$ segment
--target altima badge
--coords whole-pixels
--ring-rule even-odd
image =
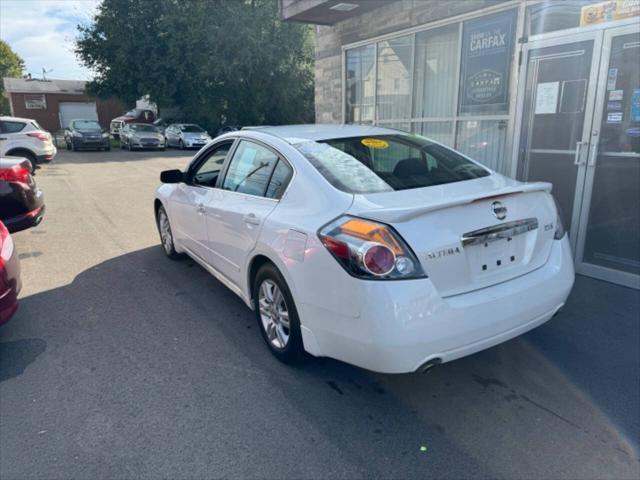
[[[506,218],[507,214],[507,208],[500,201],[496,201],[491,204],[491,210],[495,217],[499,220],[503,220]]]
[[[460,248],[456,246],[456,247],[449,248],[436,251],[428,252],[427,254],[427,258],[432,259],[437,259],[442,257],[460,254],[461,252]]]

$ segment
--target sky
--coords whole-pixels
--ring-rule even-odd
[[[0,38],[8,43],[13,50],[25,60],[26,73],[31,73],[33,77],[42,78],[42,67],[51,72],[46,74],[47,78],[85,80],[91,79],[91,72],[82,66],[73,53],[74,39],[77,34],[76,25],[89,23],[101,0],[0,0]]]

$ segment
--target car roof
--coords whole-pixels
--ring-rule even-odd
[[[286,141],[291,144],[295,144],[307,141],[322,141],[332,139],[367,136],[391,135],[405,134],[407,133],[395,129],[364,125],[357,125],[315,124],[304,124],[300,125],[269,126],[257,127],[245,127],[244,131],[254,131],[268,134],[276,136]]]
[[[5,116],[0,116],[0,120],[5,121],[15,121],[28,122],[35,121],[32,119],[19,117]]]

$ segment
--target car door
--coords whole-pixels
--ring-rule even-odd
[[[219,188],[215,190],[210,202],[206,206],[207,226],[212,255],[212,265],[232,282],[238,286],[242,285],[247,258],[257,241],[263,222],[275,207],[278,201],[276,197],[281,188],[268,188],[275,168],[281,158],[277,152],[265,145],[252,141],[242,139],[237,144],[225,169],[224,177],[218,180]]]
[[[214,145],[209,149],[196,157],[188,171],[185,182],[178,184],[170,200],[169,212],[176,240],[203,261],[210,263],[211,257],[205,215],[205,206],[211,203],[218,175],[222,169],[225,159],[233,144],[233,140],[222,142]]]
[[[166,133],[167,131],[167,140],[171,146],[175,146],[177,145],[176,136],[176,129],[175,125],[172,125],[167,128]]]

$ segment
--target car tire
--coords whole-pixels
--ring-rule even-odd
[[[106,147],[105,146],[105,151],[109,151],[111,150],[111,146],[110,145]]]
[[[70,142],[66,141],[65,140],[66,146],[66,150],[71,151],[71,146]]]
[[[185,146],[182,140],[180,138],[179,143],[179,149],[181,150],[185,150]]]
[[[299,317],[290,291],[282,275],[272,263],[265,263],[257,272],[253,286],[253,299],[256,317],[262,336],[272,354],[279,360],[287,364],[299,364],[308,358],[303,346]]]
[[[25,158],[30,162],[31,166],[31,174],[35,174],[36,169],[38,168],[37,165],[37,159],[35,155],[29,152],[20,152],[20,156],[24,157]]]
[[[183,257],[175,248],[174,240],[170,223],[169,218],[164,207],[160,206],[157,211],[156,216],[156,222],[161,242],[161,247],[167,257],[173,260],[177,260]]]

